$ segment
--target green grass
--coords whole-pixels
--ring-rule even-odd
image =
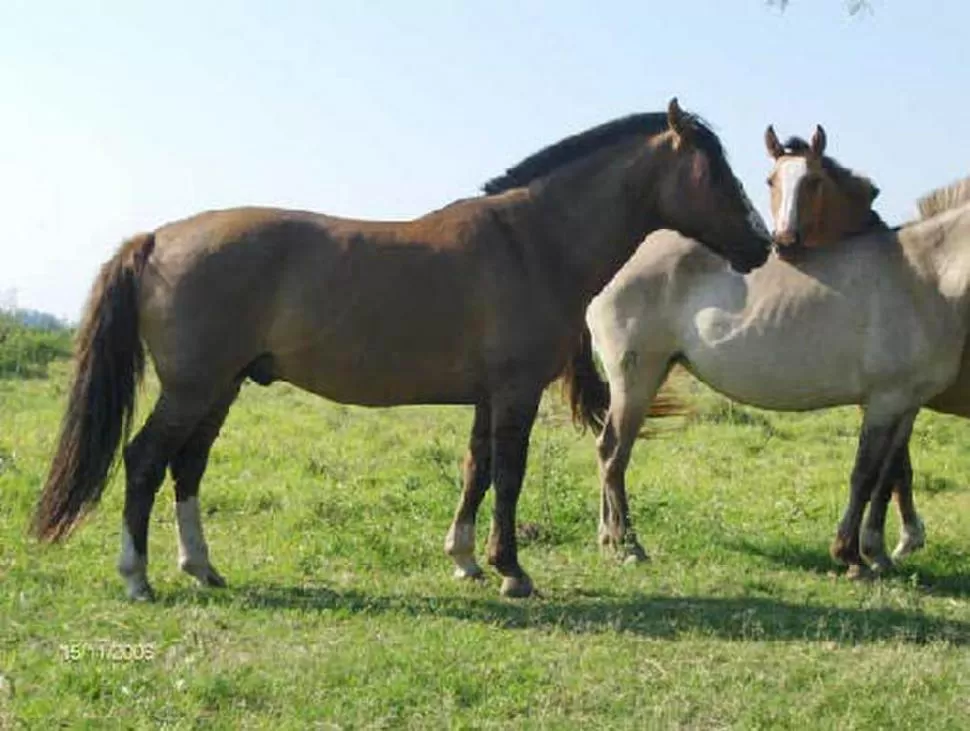
[[[652,562],[630,568],[601,555],[595,541],[598,504],[592,437],[575,433],[555,392],[545,400],[534,434],[519,521],[534,524],[520,557],[543,595],[527,601],[501,600],[495,574],[482,583],[456,583],[441,546],[458,496],[458,468],[472,413],[460,408],[357,409],[337,406],[285,386],[245,387],[214,450],[201,496],[214,563],[231,583],[225,591],[201,590],[176,570],[171,484],[162,488],[152,522],[150,575],[160,598],[155,605],[129,605],[116,574],[122,485],[116,476],[100,509],[65,546],[41,548],[23,536],[44,473],[66,394],[67,366],[59,362],[48,378],[0,383],[0,728],[414,728],[954,728],[970,726],[970,476],[969,424],[928,414],[919,417],[913,447],[918,505],[927,524],[928,545],[893,576],[872,584],[851,583],[837,573],[826,550],[845,501],[859,418],[856,408],[788,416],[737,407],[695,385],[695,415],[636,448],[629,481],[634,520]],[[111,659],[108,654],[151,650],[151,660]],[[491,503],[486,503],[478,528],[482,544]]]

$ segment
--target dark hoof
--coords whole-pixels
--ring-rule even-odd
[[[200,585],[204,587],[221,589],[227,587],[227,582],[210,564],[200,565],[195,565],[187,563],[182,563],[179,568],[185,573],[195,578]]]
[[[894,565],[889,556],[884,553],[882,555],[876,556],[871,559],[871,569],[874,574],[879,575],[883,575],[888,573],[893,570]]]
[[[227,582],[218,572],[213,569],[199,582],[208,588],[219,589],[223,589],[227,587]]]
[[[853,542],[841,536],[837,536],[830,546],[830,555],[835,561],[844,565],[852,566],[861,564],[861,557],[859,553],[857,545]]]
[[[527,575],[523,574],[518,577],[504,577],[500,592],[501,596],[512,598],[527,598],[533,594],[534,588],[530,579]]]
[[[127,595],[129,600],[136,603],[151,603],[155,601],[156,597],[155,592],[147,582],[137,587],[129,588]]]
[[[630,566],[648,562],[650,559],[647,553],[639,543],[634,542],[633,544],[628,546],[621,552],[620,557],[622,564],[626,566]]]

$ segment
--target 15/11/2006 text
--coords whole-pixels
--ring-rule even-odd
[[[58,648],[59,657],[65,662],[99,661],[108,662],[142,662],[154,660],[157,654],[154,643],[127,643],[108,641],[62,643]]]

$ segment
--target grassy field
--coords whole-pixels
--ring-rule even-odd
[[[226,591],[201,590],[176,570],[171,483],[161,491],[152,523],[150,575],[160,598],[155,605],[129,605],[116,572],[122,486],[117,476],[94,517],[65,545],[44,550],[23,537],[65,400],[66,364],[59,363],[46,379],[0,380],[0,728],[422,728],[970,728],[970,457],[970,424],[924,413],[913,436],[917,500],[927,526],[929,545],[886,580],[859,584],[838,575],[826,552],[844,503],[859,418],[855,408],[810,415],[781,415],[737,407],[693,384],[696,412],[651,442],[639,443],[629,479],[634,518],[651,563],[625,567],[601,555],[595,541],[598,501],[592,438],[571,428],[555,391],[549,393],[533,436],[529,473],[520,506],[520,521],[531,525],[521,556],[543,596],[525,601],[499,600],[496,575],[481,583],[456,583],[441,546],[458,494],[458,467],[471,417],[470,409],[414,408],[379,411],[336,406],[282,385],[245,388],[214,451],[201,496],[214,563],[231,583]],[[479,526],[480,545],[488,524],[489,500]]]

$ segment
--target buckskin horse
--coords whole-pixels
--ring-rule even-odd
[[[445,544],[462,577],[482,574],[474,559],[474,516],[491,482],[497,491],[486,557],[503,578],[501,594],[527,597],[534,588],[517,557],[515,512],[526,464],[529,437],[543,388],[562,372],[581,337],[585,307],[651,231],[669,227],[704,242],[742,272],[764,263],[771,237],[731,169],[715,132],[672,100],[665,113],[639,114],[609,122],[549,146],[485,185],[485,195],[459,201],[409,222],[375,222],[342,219],[303,211],[249,208],[205,212],[129,239],[103,267],[94,284],[78,334],[75,373],[55,455],[34,518],[33,533],[46,541],[62,538],[100,497],[121,442],[126,441],[146,347],[160,382],[160,395],[143,427],[123,449],[126,483],[119,568],[131,599],[153,598],[147,575],[147,536],[150,511],[168,466],[174,479],[180,567],[206,586],[225,584],[209,560],[197,497],[210,450],[245,377],[266,384],[279,379],[334,401],[375,407],[422,403],[475,405],[462,497]]]
[[[855,463],[850,480],[851,496],[831,547],[833,557],[849,565],[849,576],[863,576],[883,570],[892,566],[883,538],[886,504],[896,486],[903,523],[897,558],[923,545],[923,528],[912,503],[908,440],[920,406],[969,416],[970,361],[964,351],[970,312],[970,188],[967,181],[930,193],[921,205],[923,218],[891,230],[868,211],[875,187],[844,169],[835,177],[871,193],[854,197],[860,207],[854,220],[869,221],[857,235],[835,242],[822,239],[796,253],[780,245],[763,266],[747,274],[734,273],[690,238],[674,232],[653,233],[595,299],[587,312],[588,331],[567,384],[576,419],[602,430],[597,442],[601,481],[600,540],[632,560],[646,557],[630,524],[624,478],[634,442],[654,398],[672,366],[678,363],[713,389],[737,401],[773,411],[804,411],[851,404],[863,405],[864,415]],[[784,188],[773,193],[775,221],[787,222],[774,236],[794,245],[805,230],[787,231],[787,223],[808,222],[813,191],[821,190],[820,182],[804,185],[811,177],[824,175],[837,163],[814,160],[778,175],[778,161],[768,184]],[[609,384],[608,390],[593,367],[591,344],[600,356]],[[794,144],[800,150],[825,150],[819,133],[813,145]],[[861,521],[870,496],[873,502],[860,540]],[[774,158],[778,151],[770,142],[773,132],[765,137]],[[781,213],[776,207],[783,200],[790,207]],[[787,162],[792,148],[777,156]],[[783,187],[800,184],[801,193]]]

